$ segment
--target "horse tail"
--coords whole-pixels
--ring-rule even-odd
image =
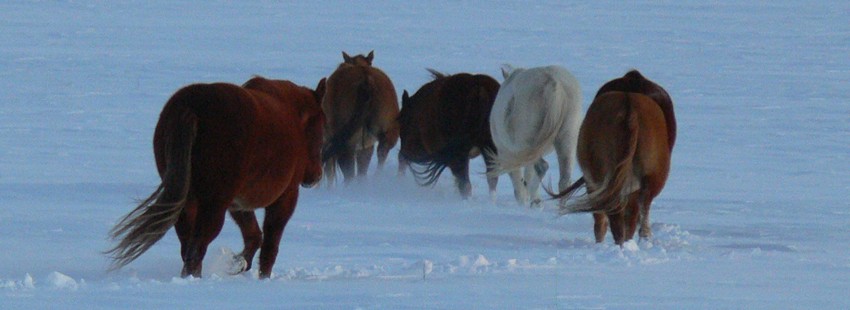
[[[559,213],[564,214],[578,212],[594,212],[615,213],[622,212],[626,205],[626,201],[629,194],[634,191],[633,184],[633,162],[637,147],[639,132],[639,126],[638,113],[631,104],[629,94],[624,94],[622,102],[625,110],[625,116],[622,128],[626,143],[619,161],[612,172],[606,174],[601,186],[589,193],[582,199],[561,209]]]
[[[564,198],[568,199],[574,195],[576,191],[586,184],[586,179],[582,176],[571,185],[560,192],[553,192],[550,186],[543,186],[544,190],[550,195],[551,199],[559,199]]]
[[[436,183],[442,172],[452,164],[458,161],[466,159],[472,147],[469,141],[468,137],[455,137],[448,142],[446,146],[431,155],[426,159],[420,160],[407,159],[412,163],[408,166],[417,182],[421,186],[430,186]]]
[[[351,139],[358,130],[360,126],[363,126],[371,115],[374,98],[374,83],[371,76],[367,74],[365,79],[358,87],[352,116],[348,120],[343,127],[335,131],[328,141],[325,144],[322,151],[322,163],[337,155],[345,149]],[[362,128],[366,131],[371,130],[368,128]]]
[[[489,167],[490,171],[486,174],[491,177],[498,176],[512,170],[514,170],[543,157],[553,144],[559,132],[565,117],[566,105],[559,103],[549,106],[549,110],[544,111],[543,121],[538,128],[537,133],[532,137],[524,137],[531,144],[526,147],[514,149],[485,150],[493,160]],[[544,86],[553,88],[552,95],[556,98],[568,98],[562,88],[557,82],[551,81]],[[513,97],[508,105],[512,105],[516,102]],[[510,119],[505,119],[505,125],[509,126]],[[518,141],[511,141],[511,145]],[[510,118],[510,114],[505,117]]]
[[[110,231],[110,235],[113,240],[120,240],[116,246],[106,252],[113,260],[112,265],[109,270],[117,270],[133,261],[145,252],[154,244],[161,239],[170,228],[174,226],[186,202],[190,186],[191,172],[191,156],[193,145],[197,132],[198,117],[176,95],[165,107],[169,110],[164,111],[161,119],[162,133],[165,167],[165,172],[162,177],[162,182],[155,191],[132,211],[122,218]]]

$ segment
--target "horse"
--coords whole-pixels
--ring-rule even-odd
[[[597,243],[603,242],[609,222],[615,243],[620,245],[633,238],[639,219],[641,239],[650,237],[649,212],[652,201],[663,189],[669,172],[671,152],[668,121],[661,106],[650,97],[639,93],[608,91],[598,95],[589,108],[580,129],[577,153],[579,165],[584,174],[584,177],[552,198],[570,197],[582,185],[586,186],[587,195],[561,208],[561,214],[577,212],[594,212],[594,231]]]
[[[505,80],[498,93],[490,117],[490,127],[494,143],[497,151],[494,158],[494,169],[487,174],[492,176],[508,172],[514,187],[515,198],[520,205],[528,205],[530,201],[533,206],[540,203],[538,190],[543,176],[550,166],[542,157],[553,150],[557,153],[560,174],[559,189],[569,186],[572,165],[575,160],[575,150],[582,107],[581,91],[578,81],[570,72],[560,66],[550,66],[525,69],[506,66],[501,70]]]
[[[651,98],[658,104],[664,115],[667,131],[668,145],[671,153],[675,143],[677,127],[673,105],[672,101],[667,91],[661,86],[646,78],[637,70],[631,70],[622,77],[617,78],[605,83],[598,91],[595,98],[607,92],[616,91],[639,93],[647,96]],[[594,217],[596,236],[597,242],[603,242],[608,224],[608,218],[606,214],[602,213],[594,213]],[[648,208],[646,214],[647,218],[642,220],[642,225],[646,225],[643,238],[648,238],[651,234],[651,228],[648,221]],[[582,176],[574,186],[581,186],[585,181]]]
[[[235,274],[250,270],[255,253],[260,247],[259,278],[270,278],[284,228],[294,212],[299,194],[299,185],[309,188],[318,184],[322,176],[321,158],[324,118],[320,105],[326,82],[323,78],[314,90],[285,81],[254,77],[241,86],[226,83],[194,84],[178,90],[165,104],[154,132],[153,146],[157,169],[162,182],[152,194],[119,222],[109,233],[119,243],[104,253],[112,255],[112,270],[119,269],[142,255],[174,225],[180,243],[183,266],[181,276],[201,277],[203,260],[209,244],[220,232],[228,211],[240,228],[244,243],[244,250],[234,257]],[[262,231],[254,213],[257,208],[266,208]]]
[[[365,177],[374,151],[374,145],[377,139],[378,171],[382,170],[390,149],[396,144],[399,136],[399,127],[397,121],[399,110],[395,88],[387,75],[379,69],[372,66],[374,50],[366,56],[360,55],[352,57],[343,51],[344,62],[327,78],[327,90],[321,104],[327,118],[322,159],[328,186],[335,184],[337,164],[342,172],[346,183],[350,182],[355,176],[355,157],[356,159],[356,177]]]
[[[480,155],[484,149],[495,150],[490,132],[489,117],[500,84],[490,76],[479,74],[474,75],[466,73],[446,75],[428,68],[434,79],[425,84],[411,97],[405,89],[402,96],[402,106],[399,116],[401,147],[398,156],[400,176],[408,167],[416,178],[420,185],[427,186],[434,184],[447,166],[455,177],[458,190],[464,199],[469,198],[472,189],[469,178],[469,160]],[[493,196],[498,180],[498,176],[489,176],[488,183],[490,192]],[[493,162],[489,152],[483,152],[485,162]],[[425,169],[416,169],[416,165],[423,166]]]

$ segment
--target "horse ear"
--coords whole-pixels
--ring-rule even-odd
[[[373,50],[367,55],[366,59],[371,66],[374,56],[374,50]]]
[[[407,91],[405,90],[404,89],[402,96],[402,105],[403,107],[408,100],[409,102],[409,96]]]
[[[319,82],[314,92],[314,96],[316,99],[317,103],[321,104],[324,95],[326,91],[326,78],[322,78]]]
[[[344,60],[345,63],[351,63],[351,58],[347,53],[343,51],[342,53]]]
[[[510,75],[511,73],[514,69],[511,65],[505,64],[501,67],[501,71],[504,79],[507,79]]]

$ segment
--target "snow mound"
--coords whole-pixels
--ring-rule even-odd
[[[13,290],[31,289],[35,288],[34,281],[31,275],[27,272],[23,280],[18,281],[12,280],[6,280],[0,279],[0,289]]]
[[[53,288],[63,290],[69,290],[73,291],[78,290],[79,286],[78,282],[69,276],[66,275],[59,272],[54,271],[48,275],[45,282]]]

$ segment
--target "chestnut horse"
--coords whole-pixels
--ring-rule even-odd
[[[659,106],[664,114],[667,127],[669,148],[672,150],[675,143],[677,128],[672,100],[666,90],[652,81],[647,79],[638,70],[631,70],[622,77],[612,80],[604,84],[597,92],[596,97],[606,92],[615,91],[638,93],[645,95],[653,99]]]
[[[397,142],[399,134],[397,119],[399,111],[395,88],[386,74],[379,69],[372,66],[374,52],[370,52],[367,56],[359,55],[351,57],[343,51],[344,60],[327,80],[327,90],[321,105],[327,118],[325,133],[325,141],[322,160],[324,164],[325,176],[330,187],[334,185],[336,177],[336,168],[338,164],[347,184],[355,177],[355,157],[356,159],[356,175],[361,177],[365,176],[374,151],[373,147],[377,139],[378,171],[382,170],[389,151]]]
[[[584,174],[583,178],[553,197],[560,198],[569,196],[584,183],[588,194],[561,209],[562,214],[577,212],[595,212],[594,232],[597,242],[603,242],[609,222],[615,243],[619,245],[633,238],[639,219],[641,239],[650,237],[649,212],[652,201],[663,189],[669,172],[670,160],[669,133],[664,112],[657,102],[644,94],[614,91],[602,93],[596,97],[588,110],[580,129],[577,149],[578,161]]]
[[[448,76],[430,69],[434,80],[424,85],[411,97],[405,90],[402,96],[402,108],[399,116],[401,147],[398,157],[399,163],[399,173],[403,174],[406,168],[410,168],[420,185],[427,186],[435,183],[444,169],[448,167],[456,178],[456,184],[462,196],[467,199],[471,194],[471,185],[469,179],[469,160],[481,154],[483,150],[495,150],[489,127],[489,115],[500,84],[488,75],[461,73]],[[489,176],[488,181],[490,193],[494,196],[498,176]],[[489,170],[492,159],[489,152],[484,152],[484,158]],[[424,166],[424,169],[416,169],[416,165]]]
[[[256,251],[261,248],[259,277],[270,278],[284,228],[294,212],[299,193],[299,186],[314,187],[322,177],[320,157],[323,136],[324,116],[319,105],[324,89],[325,80],[320,81],[316,91],[285,81],[269,80],[256,76],[241,86],[223,83],[190,85],[177,91],[164,106],[154,133],[154,152],[158,171],[163,181],[154,193],[120,221],[111,231],[112,239],[121,241],[107,253],[114,259],[112,269],[121,268],[142,255],[174,225],[181,244],[181,255],[184,263],[181,276],[201,277],[202,262],[209,244],[219,234],[228,211],[241,230],[244,242],[244,250],[233,258],[240,272],[249,270]],[[266,208],[262,232],[253,210]]]
[[[658,104],[664,115],[667,131],[668,145],[671,152],[675,143],[677,127],[672,100],[666,90],[652,81],[647,79],[638,70],[631,70],[622,77],[612,80],[604,84],[597,92],[596,97],[607,92],[616,91],[639,93],[647,96],[651,98]],[[597,242],[602,242],[606,233],[608,222],[608,218],[606,214],[602,213],[594,213],[594,223],[596,238]],[[648,218],[649,212],[649,207],[647,205],[645,215],[641,219],[642,238],[647,238],[651,236],[651,229]],[[584,185],[584,178],[580,178],[572,187]]]

